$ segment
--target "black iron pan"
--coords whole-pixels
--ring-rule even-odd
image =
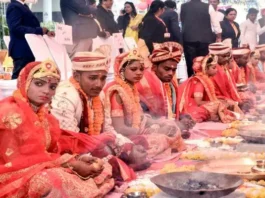
[[[150,179],[155,184],[164,192],[177,198],[217,198],[228,195],[237,189],[241,185],[243,184],[243,180],[238,176],[223,174],[216,173],[198,172],[178,172],[174,173],[169,173],[156,176]],[[188,188],[183,188],[183,183],[190,181],[190,180],[202,182],[207,183],[214,185],[218,185],[218,189],[206,189],[192,190]]]

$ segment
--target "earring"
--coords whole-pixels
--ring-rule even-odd
[[[121,79],[124,81],[125,81],[125,77],[124,70],[122,70],[120,74]]]

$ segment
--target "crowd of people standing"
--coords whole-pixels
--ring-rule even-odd
[[[252,51],[257,44],[263,44],[265,41],[265,9],[261,10],[261,17],[257,22],[258,10],[254,8],[249,9],[246,20],[240,25],[236,22],[237,10],[233,8],[229,8],[226,10],[218,10],[219,0],[210,0],[209,4],[201,2],[200,0],[192,0],[180,6],[178,14],[176,11],[177,7],[176,2],[170,0],[164,1],[156,0],[151,3],[146,14],[142,14],[138,13],[133,2],[125,2],[124,7],[116,21],[111,10],[113,4],[113,0],[100,0],[98,6],[94,0],[61,0],[60,5],[64,23],[73,27],[73,45],[66,45],[68,53],[71,59],[77,51],[91,51],[92,47],[92,41],[95,37],[108,38],[114,33],[122,32],[124,37],[129,37],[134,39],[146,60],[152,52],[154,43],[162,43],[166,41],[172,41],[180,43],[183,46],[187,68],[188,77],[193,75],[192,64],[195,57],[208,55],[208,45],[216,41],[220,42],[227,39],[231,39],[233,48],[249,46]],[[16,79],[20,71],[27,63],[32,61],[34,58],[23,35],[27,33],[55,35],[46,28],[41,28],[39,23],[36,17],[26,21],[27,16],[34,16],[23,1],[12,0],[7,10],[7,20],[10,31],[11,39],[9,49],[9,53],[14,61],[14,68],[13,79]],[[18,22],[14,19],[19,16],[25,19]],[[29,13],[25,15],[20,15],[24,12]],[[21,47],[12,47],[19,44]],[[29,25],[28,21],[34,21]],[[19,50],[17,50],[22,48],[26,50]]]

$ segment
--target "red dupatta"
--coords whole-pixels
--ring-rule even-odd
[[[152,116],[159,117],[168,116],[168,108],[167,95],[166,91],[165,86],[161,81],[155,74],[154,72],[150,71],[146,70],[148,71],[145,71],[144,75],[140,82],[136,85],[138,90],[140,94],[140,99],[148,108]],[[175,89],[176,97],[178,101],[178,90],[177,83],[174,78],[171,82]],[[175,110],[177,120],[179,116],[179,110],[177,100],[176,102],[176,108]]]
[[[219,65],[217,65],[217,74],[213,77],[211,78],[213,82],[215,87],[215,91],[218,98],[226,98],[239,102],[241,101],[240,97],[236,89],[236,85],[235,80],[233,76],[228,69]]]
[[[32,176],[47,168],[58,167],[74,158],[74,155],[65,154],[61,156],[60,152],[68,150],[71,153],[82,153],[92,151],[97,147],[99,142],[113,140],[113,136],[89,137],[85,138],[73,133],[65,131],[62,139],[58,121],[50,114],[45,106],[40,107],[37,113],[34,112],[27,98],[27,90],[30,84],[34,74],[37,70],[40,62],[34,62],[27,65],[21,72],[18,79],[18,88],[12,96],[0,101],[1,110],[0,115],[0,197],[8,196],[25,186]]]
[[[45,106],[40,107],[37,113],[34,112],[27,99],[27,89],[33,77],[34,72],[38,69],[39,62],[34,62],[29,64],[22,70],[18,79],[18,90],[16,90],[12,96],[5,99],[0,102],[1,109],[0,114],[0,175],[0,197],[4,196],[25,185],[30,178],[44,168],[57,166],[62,163],[64,163],[73,158],[72,156],[66,155],[60,159],[59,149],[57,142],[59,139],[61,133],[57,122],[48,112]]]
[[[214,101],[218,100],[215,94],[215,90],[213,84],[209,78],[205,75],[197,75],[195,76],[190,78],[182,84],[179,87],[179,108],[180,112],[188,112],[189,106],[194,105],[193,103],[195,102],[191,101],[191,100],[194,93],[194,86],[199,82],[202,84],[207,95],[207,97],[211,102]]]

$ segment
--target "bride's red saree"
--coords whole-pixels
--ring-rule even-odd
[[[27,91],[30,84],[35,73],[40,71],[43,64],[39,62],[35,62],[27,65],[22,71],[18,80],[18,88],[12,96],[0,101],[0,193],[0,197],[41,197],[55,191],[58,197],[95,197],[102,196],[111,190],[114,185],[114,180],[111,178],[112,174],[112,167],[106,163],[103,172],[98,177],[85,180],[80,179],[78,176],[72,173],[71,169],[61,167],[61,165],[71,160],[75,160],[75,155],[65,154],[61,155],[62,151],[67,149],[72,153],[85,151],[87,152],[92,151],[97,148],[98,144],[101,140],[107,141],[113,137],[110,136],[106,137],[91,137],[80,142],[76,137],[71,136],[71,132],[64,132],[64,140],[61,142],[61,131],[58,123],[56,119],[48,113],[47,108],[43,105],[35,114],[27,98]],[[49,71],[50,73],[55,72],[59,75],[59,71]]]

